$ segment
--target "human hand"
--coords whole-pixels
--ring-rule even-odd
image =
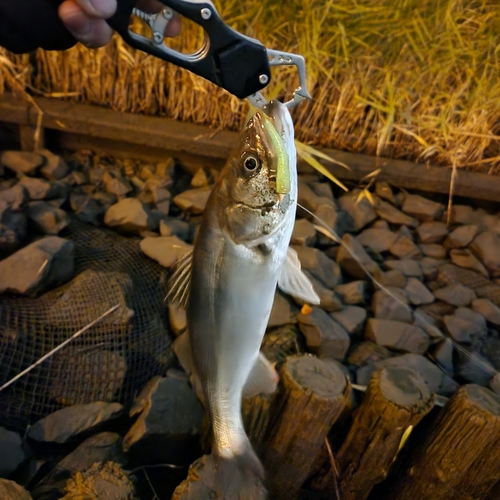
[[[104,21],[115,13],[117,5],[117,0],[64,0],[60,6],[58,12],[61,20],[76,39],[90,48],[97,48],[105,45],[110,41],[113,34],[113,29]],[[159,12],[165,5],[155,0],[142,0],[137,2],[137,7],[145,12],[152,13]],[[167,27],[165,32],[165,36],[170,37],[174,37],[179,34],[181,27],[181,23],[180,16],[174,15]]]

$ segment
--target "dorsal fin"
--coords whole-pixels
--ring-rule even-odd
[[[172,303],[186,309],[188,301],[191,282],[193,252],[191,251],[185,254],[174,266],[174,271],[168,283],[169,289],[166,299]]]

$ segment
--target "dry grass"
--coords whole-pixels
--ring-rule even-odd
[[[216,3],[223,18],[236,29],[259,39],[269,47],[301,53],[306,57],[309,87],[315,101],[303,104],[294,112],[298,139],[305,143],[449,166],[468,167],[497,173],[500,166],[500,46],[497,41],[500,12],[498,0],[318,0],[291,0],[287,2],[252,0],[228,0]],[[136,113],[160,115],[219,128],[239,129],[245,118],[248,106],[201,79],[130,48],[116,37],[108,47],[94,51],[76,47],[64,53],[38,51],[34,71],[27,71],[28,58],[8,56],[22,75],[21,80],[34,92],[46,94],[78,92],[72,99]],[[290,71],[277,71],[269,92],[292,91],[297,84]],[[13,70],[0,58],[0,91],[11,86],[5,74]],[[193,41],[186,34],[175,41],[177,48],[195,49]]]

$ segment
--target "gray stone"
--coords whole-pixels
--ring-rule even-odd
[[[25,214],[19,210],[13,209],[7,201],[0,199],[0,251],[12,251],[16,249],[20,246],[27,234],[27,219]]]
[[[23,210],[25,205],[28,200],[28,194],[25,188],[20,184],[18,183],[13,186],[4,190],[0,191],[0,202],[5,202],[9,206],[12,211],[17,212]]]
[[[162,236],[176,236],[182,240],[186,242],[189,238],[190,232],[190,226],[188,222],[172,218],[160,220],[159,227],[161,237]]]
[[[306,247],[297,245],[293,245],[292,247],[297,253],[303,270],[307,270],[326,287],[331,289],[342,281],[342,275],[340,269],[337,263],[330,259],[321,251],[315,248]]]
[[[335,239],[341,238],[346,231],[351,230],[349,226],[351,222],[351,219],[345,211],[338,211],[335,207],[330,204],[325,204],[323,203],[318,205],[318,206],[314,212],[315,216],[325,224],[332,232]],[[322,245],[331,245],[333,242],[332,238],[319,232],[317,236],[318,240],[318,243]]]
[[[199,432],[203,421],[204,413],[202,406],[187,380],[169,376],[168,378],[155,377],[148,382],[136,399],[130,411],[130,417],[139,416],[124,438],[123,445],[124,451],[129,453],[132,461],[140,463],[177,463],[190,464],[198,455],[198,445]]]
[[[388,270],[390,271],[382,272],[375,277],[381,286],[389,287],[404,288],[407,283],[407,278],[398,270]]]
[[[4,427],[0,427],[0,478],[6,478],[20,467],[20,466],[28,457],[21,436],[15,432],[8,430]]]
[[[488,384],[488,387],[496,394],[500,396],[500,373],[495,374],[490,380]]]
[[[366,281],[360,280],[354,281],[344,284],[338,285],[333,289],[337,293],[344,304],[355,305],[363,305],[365,302],[366,287],[367,285]]]
[[[171,329],[176,337],[180,336],[187,328],[187,318],[185,309],[169,303],[168,306],[169,324]]]
[[[376,211],[379,217],[392,224],[399,225],[404,225],[410,227],[415,227],[419,224],[417,220],[403,213],[392,205],[391,204],[381,200],[378,200],[376,208]]]
[[[394,296],[389,295],[385,290],[378,290],[373,294],[371,308],[375,318],[396,321],[406,323],[413,323],[413,318],[411,310],[407,306],[407,298],[405,293],[402,289],[392,288],[387,290]],[[398,299],[397,301],[394,297]]]
[[[183,211],[192,214],[202,214],[204,210],[212,190],[211,186],[203,188],[193,189],[184,191],[173,198],[173,203]]]
[[[347,364],[359,367],[374,363],[391,357],[392,353],[387,348],[378,345],[370,341],[363,341],[353,346],[353,347],[349,352],[347,359]]]
[[[107,171],[103,173],[101,180],[104,184],[105,190],[109,193],[113,194],[119,198],[125,196],[132,191],[132,187],[127,179],[124,178],[120,173],[111,171]]]
[[[432,356],[437,362],[445,371],[448,375],[453,376],[454,372],[453,353],[454,348],[452,343],[448,339],[444,339],[444,340],[437,344],[432,350]]]
[[[0,156],[0,162],[3,166],[19,175],[34,175],[38,169],[38,168],[42,166],[45,160],[43,156],[37,153],[20,151],[4,151]]]
[[[429,337],[421,328],[402,322],[371,318],[367,322],[365,332],[365,338],[385,347],[398,351],[422,354],[426,352],[429,346]]]
[[[162,187],[156,186],[151,188],[151,192],[154,204],[157,210],[158,210],[163,214],[168,215],[170,208],[171,199],[171,195],[169,191]]]
[[[444,323],[448,333],[456,342],[463,343],[470,343],[475,338],[482,338],[487,335],[487,328],[486,321],[483,316],[466,308],[460,307],[455,312],[453,315],[448,315],[444,317]]]
[[[461,284],[452,284],[439,289],[434,292],[436,298],[454,306],[468,306],[477,296],[473,290]]]
[[[172,178],[174,174],[175,170],[176,163],[174,158],[170,157],[170,158],[160,162],[155,166],[155,174],[162,179],[162,181],[167,188],[173,183]]]
[[[156,261],[165,268],[169,268],[188,252],[192,250],[193,246],[186,243],[175,236],[168,236],[166,237],[147,237],[140,241],[140,248],[147,256]]]
[[[478,352],[471,351],[470,353],[466,354],[464,352],[460,352],[457,364],[457,375],[468,383],[477,384],[483,386],[487,386],[490,381],[493,377],[495,373],[495,369],[488,360]]]
[[[104,223],[108,226],[116,229],[123,233],[134,234],[138,234],[142,231],[149,230],[155,230],[158,223],[147,208],[138,200],[133,198],[125,198],[110,207],[106,212],[104,218]]]
[[[98,224],[102,219],[106,209],[100,205],[93,197],[87,194],[72,192],[70,195],[70,205],[77,218],[84,222],[95,224]]]
[[[349,214],[353,221],[353,227],[356,232],[358,232],[377,218],[377,213],[367,197],[360,197],[362,192],[359,190],[355,190],[342,196],[338,200],[340,208]]]
[[[332,190],[329,181],[325,182],[312,181],[308,183],[310,188],[312,189],[317,196],[321,199],[325,198],[329,200],[328,203],[336,204],[334,199]],[[322,202],[326,202],[323,199]]]
[[[300,219],[295,222],[294,228],[291,239],[291,244],[294,245],[310,246],[314,246],[316,239],[316,230],[311,222],[306,219]]]
[[[323,310],[331,312],[338,311],[343,307],[342,303],[340,299],[335,292],[327,288],[308,271],[303,271],[308,277],[313,285],[314,289],[318,295],[320,299],[320,306]],[[305,302],[295,299],[295,300],[299,305],[303,305]]]
[[[448,230],[446,224],[442,222],[434,221],[429,221],[421,223],[416,231],[418,235],[420,243],[426,244],[437,243],[441,243],[445,239],[448,234]]]
[[[24,176],[19,180],[19,185],[25,188],[28,193],[29,198],[32,200],[41,200],[55,198],[61,196],[63,191],[61,185],[44,179]]]
[[[35,226],[44,233],[50,235],[56,235],[58,234],[69,225],[70,221],[69,217],[64,210],[54,207],[43,201],[36,201],[29,204],[27,213],[30,220],[34,222]]]
[[[405,288],[408,298],[409,302],[414,305],[418,306],[419,305],[432,303],[434,300],[434,296],[430,290],[420,281],[414,277],[410,277]]]
[[[306,315],[301,313],[296,317],[301,331],[305,336],[307,345],[311,352],[322,358],[332,358],[342,363],[349,348],[350,342],[349,335],[343,326],[321,309],[313,306],[311,314]]]
[[[439,203],[429,200],[419,195],[407,194],[402,207],[402,211],[407,214],[421,221],[431,221],[436,219],[444,212],[444,206]]]
[[[449,234],[444,243],[445,248],[449,249],[456,248],[463,248],[469,245],[469,243],[473,240],[477,233],[478,228],[474,225],[465,225],[458,227]]]
[[[391,187],[385,182],[377,182],[375,185],[375,192],[378,197],[383,199],[384,200],[385,200],[393,205],[395,205],[396,201],[393,194]]]
[[[303,179],[299,176],[298,185],[298,204],[304,207],[312,212],[315,212],[319,205],[319,198],[316,194]],[[306,216],[306,214],[303,215]]]
[[[353,335],[357,335],[362,333],[367,316],[366,309],[361,307],[355,306],[347,306],[342,310],[331,313],[332,318],[342,325],[349,334]]]
[[[421,307],[417,307],[414,312],[415,319],[413,324],[423,329],[434,341],[441,340],[445,337],[443,333],[439,330],[437,321],[435,317],[430,315],[426,310]],[[441,315],[439,319],[441,322]]]
[[[85,432],[94,432],[106,423],[120,416],[123,410],[123,406],[119,403],[93,402],[94,403],[72,405],[54,412],[34,423],[29,429],[28,436],[35,441],[40,442],[65,443],[74,438],[77,438]]]
[[[34,242],[13,254],[0,262],[0,293],[7,292],[33,296],[44,292],[71,279],[74,272],[74,242],[55,236],[49,236]]]
[[[391,246],[389,250],[391,254],[401,259],[412,259],[421,257],[421,252],[418,246],[413,242],[412,238],[408,234],[405,226],[402,226],[398,233],[397,237],[395,241]]]
[[[386,260],[385,263],[386,268],[390,270],[396,270],[400,272],[407,277],[415,277],[421,280],[423,279],[422,271],[418,262],[414,260],[408,259],[402,259],[400,260]]]
[[[430,281],[434,280],[437,276],[439,272],[439,268],[444,264],[448,262],[447,260],[437,259],[429,257],[423,257],[419,262],[420,267],[422,271],[424,277],[426,281]]]
[[[59,180],[63,178],[67,175],[69,171],[68,167],[66,163],[62,157],[53,153],[48,150],[41,150],[37,152],[42,154],[45,158],[45,162],[43,166],[40,170],[40,173],[45,177],[50,180]]]
[[[115,204],[118,200],[117,196],[111,193],[102,191],[97,191],[93,193],[92,194],[92,198],[100,204],[106,210],[111,206]]]
[[[486,277],[489,277],[488,272],[481,262],[467,249],[452,249],[449,253],[451,261],[456,265],[460,267],[471,269],[480,273]]]
[[[32,497],[25,488],[13,481],[5,479],[0,479],[0,498],[3,500],[32,500]]]
[[[371,228],[376,229],[382,229],[389,230],[390,228],[389,224],[385,220],[381,219],[377,219],[371,226]]]
[[[296,322],[296,316],[298,312],[298,308],[286,297],[281,292],[277,290],[276,293],[268,323],[268,327],[275,327],[282,326]]]
[[[436,244],[419,244],[420,249],[425,256],[430,257],[436,259],[445,259],[447,254],[445,249],[442,245]]]
[[[477,313],[481,314],[488,322],[496,326],[500,326],[500,308],[494,304],[488,299],[484,298],[479,298],[473,300],[471,304],[472,309]]]
[[[395,242],[398,237],[396,233],[386,229],[368,228],[361,232],[357,238],[360,243],[374,252],[379,253],[386,252]]]
[[[362,280],[368,276],[364,268],[370,273],[373,274],[380,272],[379,266],[371,259],[357,239],[349,234],[345,234],[342,239],[342,244],[337,255],[337,262],[343,271],[344,270],[349,275]],[[351,251],[347,250],[348,247]]]
[[[213,177],[209,169],[201,167],[197,170],[195,174],[192,178],[190,183],[193,188],[200,188],[209,186],[213,181]]]
[[[500,276],[500,236],[491,231],[487,231],[480,234],[476,237],[469,247],[485,266],[488,270],[491,276],[496,278]]]
[[[470,224],[473,218],[474,210],[471,206],[467,205],[457,205],[453,204],[450,217],[450,222],[454,224],[466,224],[466,225]]]
[[[73,170],[65,177],[61,180],[62,184],[70,186],[79,186],[87,184],[90,182],[88,177],[86,173],[84,172]]]

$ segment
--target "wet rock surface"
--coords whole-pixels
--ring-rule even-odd
[[[365,387],[374,371],[383,366],[410,367],[422,376],[430,391],[449,398],[462,383],[473,382],[499,391],[500,347],[500,262],[500,223],[497,215],[466,205],[453,205],[449,224],[443,200],[394,190],[386,183],[376,181],[371,200],[357,188],[346,194],[315,175],[300,176],[299,201],[334,230],[355,255],[314,228],[318,221],[299,208],[291,242],[322,303],[312,308],[278,290],[261,350],[279,369],[288,355],[304,352],[343,363],[351,383]],[[137,313],[127,303],[132,285],[119,270],[108,274],[96,269],[74,270],[75,257],[69,232],[72,218],[115,231],[137,242],[139,254],[160,264],[168,275],[177,261],[191,249],[217,172],[204,166],[191,176],[172,160],[156,164],[99,158],[89,153],[64,158],[48,151],[32,154],[2,153],[0,179],[0,299],[17,294],[42,297],[48,292],[57,295],[47,321],[60,323],[98,275],[100,285],[110,293],[120,286],[121,315],[106,323],[105,328],[131,328]],[[16,477],[28,464],[39,463],[27,482],[28,493],[20,487],[20,498],[85,498],[89,491],[99,492],[100,497],[151,499],[152,495],[141,468],[154,478],[156,466],[163,464],[153,486],[165,485],[165,500],[186,477],[187,467],[206,452],[200,444],[204,440],[203,407],[176,357],[162,375],[144,382],[132,406],[119,403],[121,387],[127,377],[131,356],[102,341],[94,350],[72,344],[53,357],[48,374],[53,377],[49,397],[63,408],[33,423],[27,435],[0,431],[0,475]],[[179,337],[187,331],[186,311],[161,300],[157,312],[166,318],[165,336]],[[80,395],[65,389],[68,381],[56,377],[65,366],[91,374],[83,381]],[[117,369],[116,381],[103,381],[99,376],[99,367],[112,364]],[[0,348],[18,337],[10,329],[0,332]],[[192,465],[190,476],[206,468],[206,458]],[[169,353],[152,352],[147,354],[151,364]],[[81,310],[81,327],[96,318]],[[130,349],[145,337],[130,341]],[[91,400],[97,393],[106,402]],[[58,288],[70,279],[70,287]],[[185,482],[182,491],[191,491]]]

